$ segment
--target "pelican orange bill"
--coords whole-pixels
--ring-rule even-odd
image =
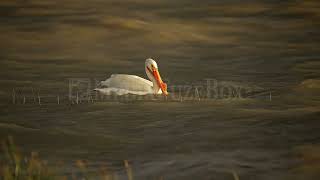
[[[156,80],[158,85],[161,89],[164,95],[168,95],[167,88],[167,87],[166,83],[163,82],[160,75],[158,70],[154,67],[152,65],[152,71],[148,66],[147,68],[149,72],[153,75]]]

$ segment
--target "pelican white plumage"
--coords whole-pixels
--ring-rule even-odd
[[[104,81],[100,82],[102,88],[93,89],[101,93],[109,95],[114,94],[118,95],[133,94],[139,95],[154,94],[159,94],[168,95],[167,89],[167,85],[163,82],[159,73],[157,64],[154,60],[149,58],[145,62],[145,70],[148,77],[151,81],[148,80],[135,75],[121,74],[112,74],[111,77]]]

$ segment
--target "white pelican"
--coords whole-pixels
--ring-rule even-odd
[[[153,94],[161,94],[168,95],[167,89],[167,85],[163,82],[159,73],[157,63],[152,59],[148,58],[145,62],[145,70],[148,77],[151,81],[148,80],[135,75],[121,74],[112,74],[111,77],[104,81],[100,82],[102,88],[93,89],[107,95],[115,94],[117,95],[132,94],[140,95]]]

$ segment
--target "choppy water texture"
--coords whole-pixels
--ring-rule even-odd
[[[1,99],[0,122],[0,135],[4,138],[9,135],[13,136],[24,152],[39,151],[41,157],[55,163],[63,161],[64,173],[71,173],[73,161],[77,159],[87,159],[93,172],[106,164],[118,171],[121,177],[122,160],[127,159],[132,163],[136,179],[148,179],[162,176],[166,179],[232,179],[232,171],[237,172],[241,179],[300,179],[320,177],[312,170],[320,164],[312,162],[312,166],[301,157],[304,147],[317,148],[320,144],[319,120],[320,64],[319,58],[320,46],[320,4],[317,0],[301,1],[239,1],[235,0],[217,1],[148,1],[140,0],[116,1],[94,0],[89,2],[80,0],[61,1],[31,0],[23,1],[5,0],[0,2],[0,95]],[[135,74],[144,77],[144,60],[150,57],[157,60],[162,77],[171,85],[195,84],[209,78],[236,83],[245,86],[262,88],[273,92],[272,102],[268,97],[186,102],[157,101],[121,102],[102,102],[69,106],[65,103],[36,105],[28,98],[26,104],[12,104],[12,88],[21,89],[18,93],[23,94],[23,89],[32,87],[36,90],[40,89],[40,94],[68,95],[68,78],[89,78],[103,81],[113,73]]]

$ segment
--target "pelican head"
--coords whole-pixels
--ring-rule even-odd
[[[158,66],[156,62],[153,59],[149,58],[145,60],[145,67],[146,73],[148,77],[153,83],[154,89],[157,92],[160,88],[161,90],[164,95],[168,95],[167,89],[167,85],[162,80],[160,74],[158,70]]]

